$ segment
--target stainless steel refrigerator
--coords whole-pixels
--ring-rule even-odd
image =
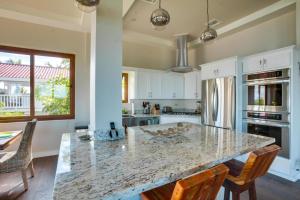
[[[235,77],[228,77],[224,78],[220,78],[202,81],[202,103],[203,101],[202,110],[202,124],[210,126],[218,127],[228,129],[235,129],[236,104],[236,84]]]

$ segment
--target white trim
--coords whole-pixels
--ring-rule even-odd
[[[123,39],[124,41],[137,43],[155,45],[153,46],[160,45],[164,45],[168,47],[175,48],[175,43],[172,41],[165,39],[160,38],[145,34],[132,31],[124,31],[123,34]]]
[[[82,27],[81,23],[81,19],[76,22],[73,20],[64,21],[49,19],[41,17],[31,15],[9,10],[3,9],[0,8],[0,17],[25,22],[42,25],[59,28],[73,31],[86,32],[88,32],[88,30],[86,30]]]
[[[220,35],[221,35],[241,27],[257,20],[273,13],[289,6],[297,2],[295,1],[297,0],[281,0],[267,7],[257,11],[251,14],[233,22],[216,30],[219,36]],[[198,39],[194,40],[189,43],[189,47],[191,47],[202,43],[202,42],[199,37]]]
[[[59,154],[59,150],[51,150],[53,151],[38,152],[34,152],[33,154],[33,158],[47,157],[50,156],[58,155]]]
[[[126,16],[130,9],[132,7],[136,0],[123,0],[123,15],[122,13],[123,18]]]

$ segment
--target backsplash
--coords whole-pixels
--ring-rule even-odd
[[[138,99],[140,100],[133,100],[129,101],[132,103],[123,104],[122,108],[127,110],[130,114],[133,106],[131,105],[134,104],[134,110],[137,112],[143,110],[142,103],[143,102],[145,101],[150,102],[151,106],[151,107],[155,105],[153,104],[160,104],[160,106],[161,110],[164,106],[170,106],[174,109],[180,109],[195,110],[196,108],[196,102],[199,100],[173,100],[175,99],[169,100],[161,100],[163,99],[155,100],[150,100],[148,99],[142,100]]]

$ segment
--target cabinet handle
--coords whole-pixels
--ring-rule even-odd
[[[267,61],[266,59],[263,59],[263,64],[266,65]]]
[[[262,64],[262,60],[259,61],[260,67]]]

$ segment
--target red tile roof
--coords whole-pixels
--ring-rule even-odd
[[[0,81],[2,77],[3,78],[16,78],[29,79],[30,77],[30,66],[28,65],[8,64],[0,63]],[[39,79],[46,80],[57,77],[61,76],[64,77],[69,77],[69,69],[64,68],[60,68],[44,66],[35,66],[35,79]]]

